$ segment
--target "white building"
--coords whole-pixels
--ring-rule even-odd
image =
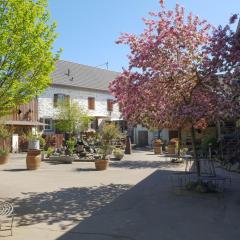
[[[52,84],[38,99],[38,118],[45,124],[44,129],[45,134],[55,132],[54,126],[54,122],[56,114],[56,108],[58,101],[62,101],[65,99],[78,102],[88,113],[90,116],[94,116],[96,120],[94,124],[96,129],[100,125],[103,120],[115,121],[119,122],[124,131],[126,128],[126,122],[121,118],[121,114],[118,103],[113,103],[114,98],[109,92],[108,87],[110,82],[114,80],[120,73],[75,63],[67,61],[59,60],[56,64],[56,69],[52,76],[53,80]],[[156,137],[158,137],[158,131],[151,131],[139,125],[138,125],[129,132],[134,143],[140,146],[152,145],[152,140]],[[172,132],[167,129],[163,129],[160,134],[161,138],[168,141],[177,131]]]
[[[56,62],[56,69],[52,75],[53,83],[38,99],[38,117],[43,123],[47,124],[44,128],[45,133],[50,133],[55,131],[54,126],[54,122],[56,114],[56,107],[58,102],[66,99],[77,102],[87,111],[90,116],[94,116],[96,120],[95,124],[99,125],[103,119],[114,121],[118,121],[122,120],[118,104],[113,102],[114,99],[108,90],[109,83],[116,78],[119,73],[111,71],[66,61],[60,60]]]

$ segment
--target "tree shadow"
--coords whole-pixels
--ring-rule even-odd
[[[121,168],[136,169],[153,168],[165,168],[169,167],[178,166],[178,164],[173,163],[170,161],[135,161],[123,160],[125,161],[111,162],[110,163],[110,167],[117,168]]]
[[[124,240],[145,240],[168,239],[177,239],[196,240],[207,239],[216,240],[223,239],[234,240],[240,237],[239,227],[240,215],[239,217],[240,206],[236,201],[240,196],[238,192],[229,196],[221,197],[217,194],[195,194],[191,192],[173,189],[169,177],[176,171],[162,170],[158,170],[153,173],[110,203],[103,207],[96,213],[82,221],[72,229],[60,236],[57,240],[76,240],[80,239],[89,240],[111,240],[115,239]],[[226,204],[231,206],[226,208]]]
[[[11,199],[14,205],[16,218],[15,222],[17,226],[24,226],[42,223],[46,223],[49,225],[63,221],[71,222],[67,226],[74,224],[74,222],[84,219],[88,217],[94,212],[101,208],[123,193],[131,187],[130,185],[117,185],[112,184],[104,186],[94,187],[85,187],[77,188],[77,187],[62,189],[58,191],[42,193],[23,193],[27,197]],[[62,225],[63,230],[66,226]]]

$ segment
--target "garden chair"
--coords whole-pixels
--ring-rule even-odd
[[[14,209],[11,203],[5,201],[1,201],[0,199],[0,231],[6,231],[10,230],[11,231],[11,235],[12,237],[12,232],[14,216]],[[10,225],[6,226],[5,223],[9,222],[8,223],[10,222]],[[4,225],[4,229],[3,227]]]

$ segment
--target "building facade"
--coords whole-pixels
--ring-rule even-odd
[[[89,115],[94,117],[95,121],[94,124],[96,128],[105,120],[122,122],[121,113],[118,104],[114,103],[114,99],[108,90],[109,83],[116,78],[119,73],[111,71],[79,64],[61,60],[56,63],[56,69],[52,76],[53,80],[51,87],[47,88],[45,92],[38,98],[38,116],[40,121],[45,124],[44,129],[44,133],[46,134],[55,132],[54,123],[56,119],[57,109],[57,104],[65,100],[78,103]]]

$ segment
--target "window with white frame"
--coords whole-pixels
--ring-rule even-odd
[[[53,130],[53,122],[52,118],[45,118],[44,117],[43,122],[43,123],[47,125],[44,125],[44,130],[46,131],[50,131]]]

